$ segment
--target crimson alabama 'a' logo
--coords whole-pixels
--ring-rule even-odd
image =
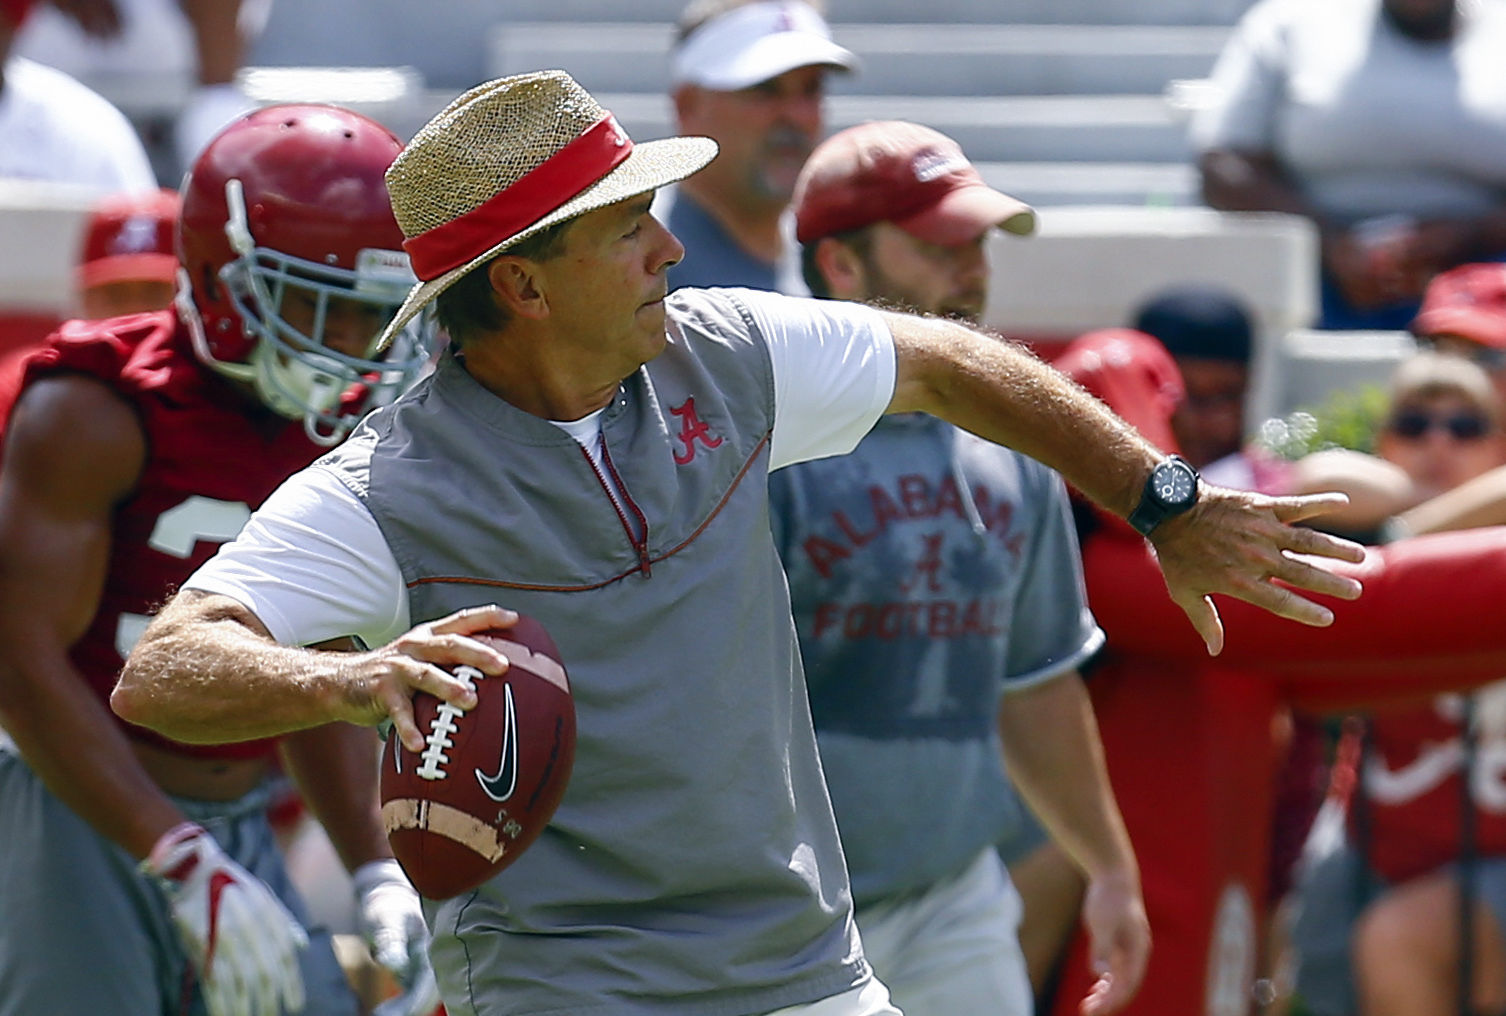
[[[685,465],[692,461],[696,452],[696,441],[701,442],[707,449],[714,449],[722,443],[723,438],[711,435],[708,425],[699,419],[694,404],[694,397],[688,397],[681,406],[669,408],[673,416],[680,417],[681,427],[678,437],[684,449],[674,454],[674,460],[679,465]]]

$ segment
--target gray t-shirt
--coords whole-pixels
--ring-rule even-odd
[[[676,186],[662,189],[657,195],[654,210],[668,228],[682,243],[686,252],[682,261],[668,269],[670,289],[706,287],[740,287],[779,292],[795,296],[810,296],[800,272],[798,246],[793,239],[793,221],[787,212],[781,221],[781,231],[786,239],[778,262],[771,264],[760,260],[743,249],[721,224],[690,196]]]
[[[770,479],[774,529],[787,575],[826,776],[858,905],[922,888],[958,872],[1022,821],[1002,770],[995,719],[1000,695],[1052,679],[1081,665],[1104,641],[1086,605],[1078,546],[1061,479],[1041,464],[925,415],[886,416],[850,455],[804,463],[775,472]]]

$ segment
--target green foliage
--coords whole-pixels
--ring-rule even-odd
[[[1375,438],[1387,409],[1388,395],[1383,386],[1367,384],[1355,388],[1335,391],[1317,407],[1303,407],[1285,416],[1268,419],[1258,429],[1255,442],[1277,456],[1293,461],[1315,451],[1340,448],[1373,453]]]

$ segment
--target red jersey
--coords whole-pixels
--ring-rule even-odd
[[[101,697],[108,699],[126,655],[146,625],[149,616],[221,544],[236,536],[252,513],[288,475],[311,462],[323,449],[307,438],[301,421],[287,421],[269,414],[247,415],[245,401],[195,358],[186,331],[172,310],[101,321],[69,321],[26,357],[19,375],[12,371],[1,381],[0,404],[7,419],[20,391],[40,378],[68,371],[100,378],[135,408],[146,440],[147,458],[135,489],[115,512],[110,558],[99,607],[88,630],[71,649],[71,660]],[[219,746],[184,746],[122,721],[131,736],[202,757],[252,757],[270,752],[271,741]]]
[[[1376,713],[1370,721],[1370,746],[1362,773],[1370,831],[1367,858],[1376,871],[1389,881],[1402,881],[1423,874],[1459,858],[1464,764],[1460,697],[1444,694],[1425,707]],[[1481,732],[1478,736],[1470,790],[1474,811],[1476,852],[1486,855],[1506,855],[1506,738]],[[1352,825],[1356,806],[1351,806]]]

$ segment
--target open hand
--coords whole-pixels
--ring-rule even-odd
[[[1323,568],[1321,558],[1359,563],[1365,556],[1363,545],[1293,524],[1347,504],[1343,494],[1318,494],[1296,497],[1274,497],[1202,484],[1198,504],[1188,513],[1165,521],[1150,536],[1171,597],[1186,613],[1213,656],[1222,650],[1225,632],[1210,594],[1219,593],[1234,596],[1279,616],[1316,627],[1333,623],[1333,611],[1297,593],[1298,589],[1347,600],[1360,596],[1361,583]]]

